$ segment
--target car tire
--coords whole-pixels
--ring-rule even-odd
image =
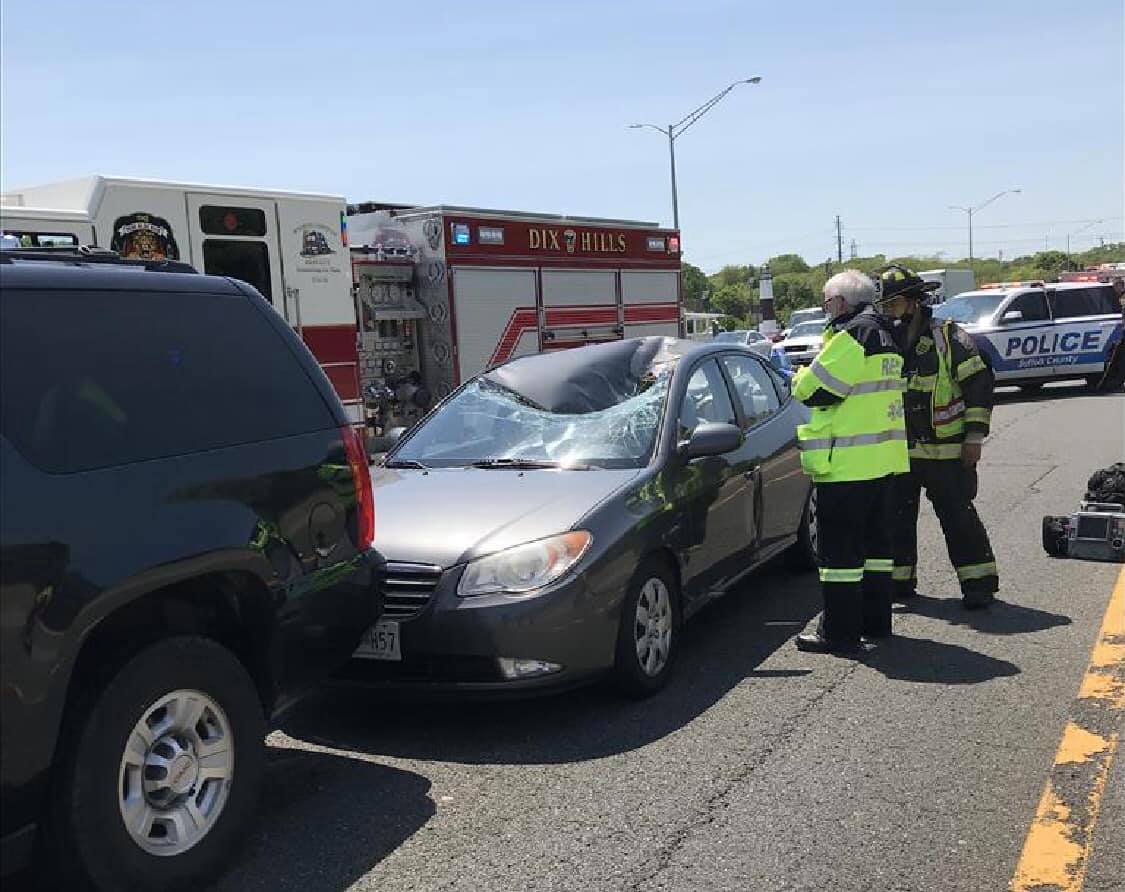
[[[1024,383],[1018,385],[1021,392],[1028,394],[1038,394],[1042,389],[1045,382],[1039,381]]]
[[[1067,553],[1067,526],[1069,518],[1062,516],[1044,516],[1042,520],[1042,542],[1045,552],[1052,557],[1065,557]]]
[[[677,580],[666,560],[651,558],[641,564],[630,585],[622,606],[615,657],[614,680],[619,691],[628,696],[638,698],[650,696],[663,688],[670,677],[678,651],[682,615]]]
[[[818,531],[816,509],[816,488],[814,484],[810,489],[801,518],[797,541],[786,551],[786,563],[790,569],[799,572],[813,570],[819,565],[818,542]]]
[[[55,779],[48,847],[57,873],[73,883],[88,879],[101,890],[170,890],[203,885],[223,867],[246,832],[255,809],[264,768],[265,721],[257,690],[249,674],[230,651],[207,638],[175,637],[152,644],[130,659],[91,700],[74,723],[59,777]],[[126,814],[139,826],[148,831],[135,831],[126,825]]]

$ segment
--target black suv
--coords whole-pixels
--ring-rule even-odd
[[[255,290],[236,280],[200,275],[180,264],[128,262],[96,255],[2,251],[0,257],[0,585],[2,853],[6,873],[39,851],[34,873],[92,879],[100,888],[129,890],[169,888],[216,871],[248,825],[263,772],[266,724],[304,689],[348,658],[380,609],[378,565],[372,551],[374,512],[367,453],[325,376],[295,333]]]

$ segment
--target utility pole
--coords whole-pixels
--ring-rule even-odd
[[[838,262],[842,263],[843,258],[842,245],[842,237],[840,216],[836,215],[835,221],[837,241],[837,256]]]
[[[853,238],[850,243],[850,260],[855,260],[858,255],[858,247],[855,239]]]

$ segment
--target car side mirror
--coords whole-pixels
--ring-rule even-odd
[[[693,431],[689,439],[681,447],[684,456],[689,459],[721,455],[737,449],[743,443],[743,432],[739,427],[728,423],[705,422],[698,425]]]
[[[1002,323],[1017,322],[1023,320],[1023,313],[1019,310],[1008,310],[1002,315]]]

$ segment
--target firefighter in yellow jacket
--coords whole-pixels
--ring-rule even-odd
[[[989,434],[993,397],[994,376],[981,357],[970,336],[952,322],[935,319],[928,305],[936,283],[927,283],[910,270],[893,264],[880,273],[885,310],[899,321],[898,338],[904,353],[907,390],[904,398],[911,471],[896,481],[896,500],[901,514],[895,528],[895,600],[905,601],[915,594],[917,554],[917,521],[921,491],[924,487],[942,528],[949,556],[959,580],[964,605],[968,610],[988,606],[998,588],[998,571],[988,535],[973,504],[977,489],[977,465],[981,456],[983,439]]]
[[[797,429],[802,466],[815,482],[820,577],[824,608],[816,631],[796,637],[799,650],[855,655],[865,647],[862,638],[879,638],[891,635],[894,500],[891,475],[902,475],[909,467],[904,421],[902,363],[889,320],[873,306],[877,296],[876,282],[861,272],[848,269],[830,278],[824,289],[824,306],[829,318],[822,349],[810,366],[799,371],[793,381],[793,396],[811,408],[811,420]]]

